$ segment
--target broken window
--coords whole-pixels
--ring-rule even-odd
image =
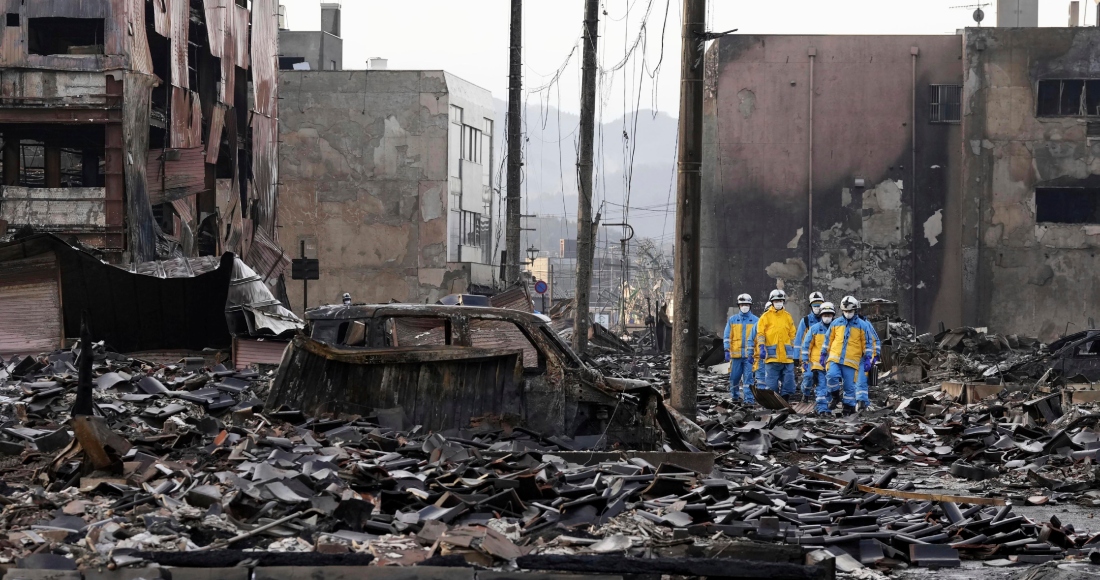
[[[294,64],[305,63],[305,57],[288,57],[280,56],[278,58],[279,70],[295,70]]]
[[[1037,115],[1041,117],[1066,116],[1100,116],[1100,80],[1061,79],[1039,81],[1037,93]]]
[[[1100,356],[1100,340],[1093,340],[1095,341],[1086,342],[1079,345],[1074,349],[1074,358],[1091,358]]]
[[[929,85],[930,93],[929,97],[930,107],[930,123],[959,123],[961,119],[961,85]]]
[[[398,347],[419,346],[441,346],[450,343],[450,318],[422,317],[394,317],[392,329],[394,339],[391,344]]]
[[[30,54],[41,55],[104,55],[104,20],[100,18],[63,18],[49,17],[47,18],[29,18],[28,23],[28,50]]]
[[[1072,224],[1100,224],[1100,188],[1053,187],[1051,188],[1037,188],[1035,193],[1036,211],[1036,222]]]

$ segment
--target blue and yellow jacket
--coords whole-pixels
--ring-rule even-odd
[[[860,369],[862,360],[872,356],[876,353],[874,335],[874,331],[869,322],[857,316],[849,320],[842,316],[835,319],[830,327],[824,344],[819,354],[819,360],[823,354],[828,356],[828,362],[841,364],[854,369]]]
[[[826,370],[820,363],[820,354],[824,345],[830,326],[826,325],[821,321],[811,325],[804,334],[801,346],[801,361],[811,363],[811,370]]]
[[[776,310],[772,309],[765,311],[758,321],[756,337],[753,346],[754,353],[762,343],[766,348],[767,355],[765,363],[793,363],[797,356],[794,340],[796,329],[792,316],[785,310]]]
[[[724,349],[730,353],[731,358],[747,358],[753,355],[751,348],[755,339],[758,317],[750,312],[746,313],[738,312],[728,319],[723,336]]]
[[[867,323],[871,330],[871,334],[873,339],[874,345],[874,352],[871,356],[880,356],[882,349],[882,342],[872,324],[868,320],[859,315],[856,316],[863,320]]]
[[[819,315],[815,315],[812,311],[801,319],[798,325],[795,337],[795,345],[796,349],[799,349],[798,357],[802,360],[806,360],[804,353],[801,349],[806,331],[814,325],[820,322],[821,320]]]

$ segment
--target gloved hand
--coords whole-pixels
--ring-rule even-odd
[[[724,358],[724,362],[730,362],[731,360],[731,356],[728,350],[727,352],[726,350]]]
[[[825,367],[827,359],[827,354],[822,354],[819,362],[822,367]]]
[[[810,372],[811,366],[809,362],[805,360],[802,364],[802,368],[804,374]]]
[[[767,350],[765,345],[760,345],[759,349],[758,350],[759,356],[762,361],[766,359],[767,357]]]
[[[871,370],[872,366],[872,358],[870,357],[864,357],[863,362],[863,368],[864,372],[868,372]]]
[[[748,359],[748,362],[750,367],[754,367],[755,365],[755,356],[750,355]]]

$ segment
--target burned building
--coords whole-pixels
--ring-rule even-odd
[[[280,119],[281,186],[279,208],[280,239],[297,255],[304,246],[307,257],[319,259],[320,279],[309,284],[309,306],[337,302],[345,291],[357,302],[434,302],[444,296],[494,284],[492,259],[496,166],[492,143],[494,111],[491,93],[444,71],[369,70],[365,71],[281,71],[279,76],[284,96]],[[287,284],[289,300],[296,310],[302,307],[303,289],[299,284]]]
[[[920,331],[962,324],[1037,335],[1046,340],[1062,334],[1067,321],[1083,326],[1098,300],[1092,263],[1100,232],[1096,209],[1100,167],[1095,160],[1092,125],[1100,113],[1092,102],[1100,92],[1095,58],[1086,47],[1100,39],[1096,28],[984,28],[940,36],[726,36],[708,49],[706,74],[702,249],[704,264],[701,300],[703,324],[718,325],[739,292],[762,296],[780,283],[792,297],[793,314],[805,313],[805,297],[814,289],[835,300],[846,294],[895,300]]]
[[[141,262],[174,256],[216,255],[232,250],[273,281],[287,264],[276,245],[275,206],[277,174],[277,8],[275,0],[40,0],[25,2],[11,0],[5,4],[5,25],[0,31],[0,133],[3,142],[0,199],[0,236],[28,227],[96,248],[109,262]]]

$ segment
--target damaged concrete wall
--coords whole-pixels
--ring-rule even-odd
[[[818,290],[835,302],[848,293],[864,299],[878,297],[899,301],[904,316],[918,312],[917,325],[956,324],[961,315],[942,294],[949,289],[958,297],[958,270],[948,270],[949,254],[959,243],[944,221],[950,222],[949,191],[957,190],[959,125],[929,123],[929,84],[961,84],[961,37],[951,36],[728,36],[712,44],[707,54],[704,129],[702,320],[705,326],[718,327],[737,294],[748,291],[759,303],[778,285],[792,296],[790,307],[795,316],[805,315],[808,292]],[[813,118],[813,218],[810,224],[810,53],[814,55]],[[917,147],[913,148],[914,94]],[[919,54],[913,67],[913,48]]]
[[[1089,134],[1099,130],[1097,114],[1039,115],[1039,83],[1067,79],[1100,79],[1100,30],[1093,28],[1055,28],[1021,29],[982,28],[966,30],[963,114],[965,183],[964,265],[966,323],[990,327],[991,331],[1033,334],[1047,341],[1064,334],[1066,327],[1081,329],[1100,314],[1100,276],[1095,255],[1100,247],[1100,223],[1096,215],[1080,217],[1082,223],[1041,222],[1038,218],[1036,188],[1054,187],[1090,191],[1100,183],[1100,142]]]
[[[280,113],[281,183],[278,221],[283,245],[297,249],[304,239],[320,261],[320,281],[310,283],[309,306],[338,302],[343,292],[350,292],[356,302],[433,302],[444,295],[467,290],[466,273],[447,264],[449,95],[447,82],[442,71],[378,71],[281,71],[280,78],[284,99]],[[298,310],[302,304],[302,284],[287,284],[290,303]]]

